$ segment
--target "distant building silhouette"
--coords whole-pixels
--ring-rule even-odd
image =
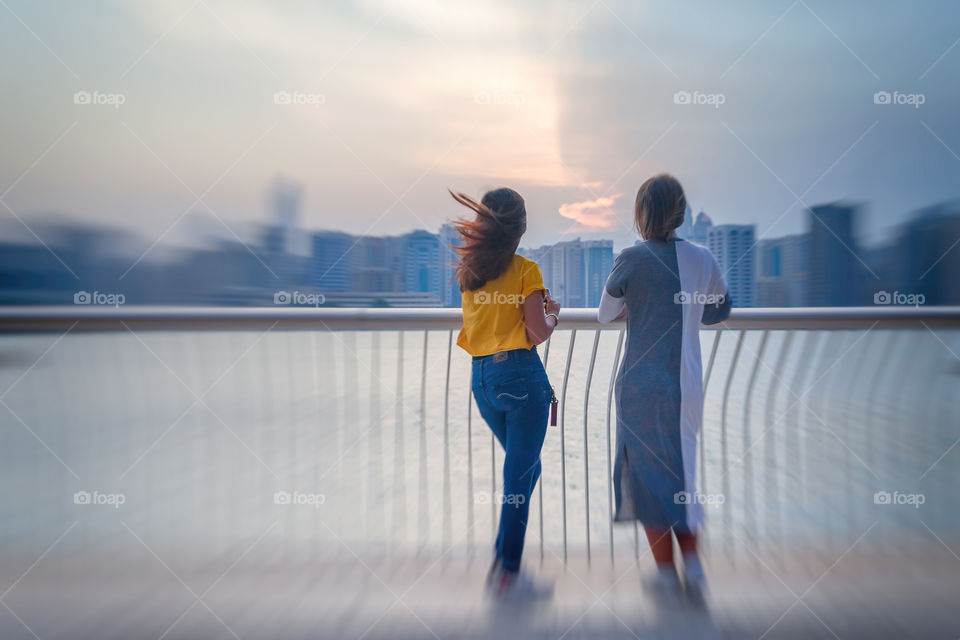
[[[692,237],[687,238],[696,243],[706,246],[708,240],[709,232],[713,225],[711,218],[705,213],[702,210],[697,216],[694,222],[692,230]]]
[[[922,294],[927,305],[960,305],[960,201],[951,201],[920,209],[903,228],[898,244],[901,255],[899,262],[902,267],[903,278],[899,288],[901,292]]]
[[[584,267],[586,291],[586,307],[598,307],[607,278],[612,270],[613,262],[613,240],[593,240],[584,242]]]
[[[349,255],[356,241],[353,236],[342,232],[326,231],[321,231],[313,234],[312,241],[312,276],[311,283],[317,290],[325,294],[347,291],[351,289],[351,278],[352,268]]]
[[[550,294],[566,307],[594,307],[598,305],[602,291],[613,264],[613,240],[585,240],[577,239],[542,246],[536,249],[521,249],[517,252],[538,263],[542,272],[545,286],[550,289]]]
[[[439,305],[443,299],[440,244],[438,235],[422,230],[417,230],[403,236],[403,290],[407,292],[427,293],[436,297]]]
[[[734,306],[739,307],[755,307],[755,264],[754,260],[755,250],[754,243],[755,225],[728,225],[709,226],[707,237],[707,246],[716,258],[727,281]]]
[[[757,270],[756,307],[791,307],[806,306],[808,297],[809,267],[809,234],[798,234],[777,238],[760,240],[757,244]]]
[[[461,294],[456,275],[456,266],[459,261],[459,257],[452,247],[462,245],[462,238],[453,225],[445,224],[440,229],[439,237],[440,245],[440,266],[442,297],[443,305],[447,307],[461,307]]]
[[[858,210],[857,206],[840,204],[829,204],[812,207],[808,212],[810,273],[808,304],[812,306],[850,306],[860,303],[858,282],[862,259],[857,256],[858,247],[854,235],[854,225]]]

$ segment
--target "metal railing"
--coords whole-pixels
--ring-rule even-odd
[[[313,359],[313,384],[297,395],[284,386],[270,394],[286,360],[292,389],[307,341],[268,345],[259,364],[239,367],[255,379],[237,393],[255,395],[262,418],[235,433],[226,419],[213,415],[276,479],[306,475],[343,497],[336,520],[359,516],[364,523],[350,535],[386,541],[404,536],[415,512],[417,549],[437,538],[433,475],[442,476],[439,537],[444,548],[459,540],[473,546],[479,505],[489,501],[491,530],[497,521],[498,449],[491,433],[489,478],[478,478],[476,439],[487,434],[473,407],[453,333],[461,327],[459,309],[385,309],[96,307],[0,308],[0,354],[15,352],[24,341],[53,336],[54,343],[36,342],[37,362],[8,367],[2,403],[14,418],[10,428],[24,428],[76,477],[50,433],[72,439],[57,397],[72,397],[72,387],[97,383],[83,377],[115,371],[108,360],[128,357],[101,353],[103,368],[92,372],[68,357],[49,372],[36,364],[88,333],[123,351],[138,343],[180,380],[182,369],[205,371],[204,353],[194,353],[186,366],[151,344],[145,332],[190,336],[200,342],[238,332],[259,336],[307,331],[317,354],[316,335],[334,336],[322,367]],[[926,489],[923,525],[956,535],[960,529],[951,492],[960,465],[951,454],[955,428],[959,308],[872,308],[736,309],[726,322],[702,330],[706,403],[698,466],[699,493],[708,502],[709,544],[784,544],[804,537],[817,545],[834,535],[853,535],[878,514],[867,495],[912,489],[902,469],[915,466]],[[593,309],[564,309],[559,329],[541,351],[552,381],[561,375],[559,429],[548,431],[543,478],[537,491],[535,536],[541,559],[549,551],[567,560],[569,547],[582,548],[589,564],[597,535],[605,534],[611,563],[618,548],[629,545],[637,556],[641,545],[636,525],[630,542],[613,522],[612,455],[615,426],[613,387],[625,339],[624,323],[600,325]],[[360,439],[344,444],[363,407],[369,406],[366,459],[353,458]],[[166,425],[151,419],[164,405],[124,407],[151,434]],[[6,393],[26,387],[57,394],[17,409]],[[410,362],[419,362],[418,406],[407,403]],[[295,443],[279,444],[284,424],[315,420],[313,427],[294,430]],[[118,383],[132,389],[149,384],[133,365]],[[290,537],[310,538],[318,523],[300,518]],[[455,495],[465,495],[463,529],[454,532]],[[599,371],[607,381],[603,401],[590,403]],[[422,350],[413,361],[408,358],[410,335],[422,335]],[[416,500],[412,496],[407,457],[417,457]],[[915,520],[896,512],[890,520],[905,530],[919,526]],[[427,451],[430,434],[443,444],[439,464]],[[393,455],[383,453],[384,425],[392,426]],[[289,398],[291,417],[275,410],[276,395]],[[566,473],[571,463],[582,467],[582,486]],[[391,412],[381,413],[384,390],[394,394]],[[331,402],[305,410],[312,392]],[[431,383],[431,361],[442,367],[442,382]],[[122,416],[108,415],[107,431],[120,430]],[[371,374],[365,395],[359,385],[361,366]],[[320,459],[301,461],[305,440]],[[384,353],[395,354],[395,369],[381,366]],[[6,461],[23,453],[22,445],[7,448]],[[199,463],[211,445],[197,439]],[[489,481],[490,491],[478,500],[479,481]],[[410,444],[409,422],[416,426],[416,449]],[[238,410],[237,422],[243,423],[251,409]],[[561,538],[554,545],[552,525],[558,525]],[[466,449],[462,465],[452,449]],[[153,455],[155,442],[135,462]],[[396,342],[387,345],[383,336],[396,333]],[[241,516],[230,513],[222,517],[228,524]],[[204,407],[207,395],[191,392]],[[337,483],[326,477],[336,467]],[[451,399],[454,386],[463,399]],[[353,486],[363,479],[366,492]],[[753,419],[762,410],[760,428]]]

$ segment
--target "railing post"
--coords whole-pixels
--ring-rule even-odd
[[[767,480],[765,484],[765,494],[766,510],[775,509],[776,513],[771,518],[777,533],[773,536],[783,548],[782,501],[779,496],[779,469],[776,463],[776,451],[777,439],[774,427],[777,421],[775,409],[778,390],[782,381],[782,374],[794,337],[794,331],[786,332],[781,342],[780,350],[773,371],[773,379],[768,387],[766,404],[765,421],[766,425],[765,448],[765,467]]]
[[[444,446],[443,459],[443,524],[441,548],[445,551],[452,542],[452,508],[451,483],[449,430],[449,396],[451,363],[453,340],[453,330],[449,330],[448,335],[448,341],[444,395],[444,409],[443,442]]]
[[[418,549],[422,549],[426,546],[429,533],[429,503],[427,471],[426,406],[426,380],[429,331],[424,331],[421,377],[420,402],[419,466],[419,489],[418,528]]]
[[[544,545],[544,528],[543,505],[543,481],[541,476],[538,482],[538,501],[539,523],[539,549],[541,566],[543,565],[545,548]],[[546,370],[548,361],[552,336],[546,340],[544,349],[543,362],[544,369]]]
[[[569,375],[576,335],[576,329],[572,329],[571,334],[562,384],[560,416],[561,464],[562,521],[564,561],[565,566],[568,558],[567,529],[566,496],[565,455],[565,419],[566,397]]]
[[[394,510],[393,525],[391,535],[393,540],[406,538],[406,527],[405,456],[403,402],[404,386],[403,382],[404,342],[404,331],[398,331],[398,351],[396,377],[395,428],[394,469]]]
[[[470,381],[467,391],[467,452],[468,466],[467,501],[467,541],[468,549],[472,549],[474,538],[473,534],[474,522],[474,506],[476,498],[474,494],[473,481],[472,428],[472,403],[473,395],[472,391],[473,371],[471,366]]]
[[[753,390],[769,337],[769,330],[764,330],[761,339],[750,375],[744,401],[744,414],[742,439],[744,474],[744,509],[745,519],[748,530],[757,532],[757,526],[756,507],[754,497],[754,486],[753,463],[751,435],[751,422]],[[752,517],[752,527],[749,521]]]
[[[608,481],[609,542],[611,567],[614,567],[614,509],[613,505],[614,501],[613,495],[614,491],[612,472],[611,425],[611,408],[615,390],[615,384],[625,331],[621,329],[618,333],[618,339],[616,351],[612,367],[607,399],[606,414],[607,473]]]
[[[730,493],[729,488],[730,484],[729,475],[729,458],[727,442],[727,414],[729,395],[733,378],[745,336],[746,330],[740,330],[735,349],[728,372],[723,395],[721,414],[721,454],[722,476],[722,493],[724,497],[723,508],[723,522],[728,531],[724,535],[725,540],[730,540],[729,532],[730,508],[727,502]]]
[[[595,335],[585,385],[585,393],[583,411],[584,477],[585,510],[586,532],[586,541],[587,563],[589,568],[591,561],[590,534],[590,511],[589,488],[589,459],[588,440],[589,396],[601,330],[597,329]]]
[[[702,391],[704,408],[706,408],[706,393],[713,369],[718,348],[723,330],[722,326],[714,331],[714,339],[712,345],[707,367],[704,373],[704,379]],[[706,432],[701,424],[700,433],[699,453],[700,469],[699,480],[696,484],[703,495],[707,494],[706,466]],[[705,526],[700,536],[701,540],[701,546],[705,546],[709,535]],[[704,524],[707,520],[706,510],[704,510]]]

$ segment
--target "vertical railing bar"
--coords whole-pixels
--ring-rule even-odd
[[[808,387],[804,386],[796,387],[805,391],[800,391],[798,412],[800,416],[797,423],[799,428],[801,418],[805,418],[805,431],[799,448],[800,474],[801,499],[804,512],[808,517],[811,512],[811,506],[809,497],[809,486],[810,480],[809,467],[813,435],[811,427],[811,415],[814,413],[810,405],[804,398],[814,391],[813,386]],[[818,371],[822,371],[827,355],[825,345],[821,345],[824,333],[818,330],[810,331],[812,347],[806,350],[808,363],[804,375],[805,379],[809,371],[810,378],[815,376],[813,385],[819,385],[824,381],[815,377]],[[811,367],[817,353],[819,353],[818,364]],[[817,534],[810,535],[809,526],[806,531],[800,531],[805,535],[816,536]],[[817,425],[817,432],[821,427]]]
[[[377,497],[382,487],[382,477],[380,473],[380,462],[382,443],[382,436],[379,419],[380,414],[380,383],[381,379],[380,370],[380,331],[373,331],[371,335],[370,397],[369,408],[370,421],[368,455],[370,467],[367,472],[368,483],[366,516],[367,522],[366,528],[368,540],[372,542],[374,532],[379,533],[379,525],[383,521],[374,510],[378,501]],[[375,511],[380,511],[378,506]]]
[[[858,357],[849,377],[849,383],[846,393],[842,396],[845,400],[843,414],[844,425],[852,424],[851,418],[854,412],[853,405],[854,400],[857,396],[856,391],[857,382],[865,376],[858,375],[863,369],[867,355],[870,351],[869,341],[865,339],[861,340],[851,332],[854,339],[858,340],[859,350]],[[850,458],[850,454],[848,450],[845,471],[846,486],[844,492],[846,500],[845,512],[850,519],[856,510],[853,503],[853,479],[851,474],[853,462]],[[865,439],[870,436],[868,432],[861,432],[861,436]],[[852,530],[848,523],[846,534],[849,534]],[[863,425],[863,421],[858,419],[855,424]],[[858,445],[863,442],[858,439]]]
[[[538,483],[538,503],[539,525],[539,546],[541,566],[542,566],[545,558],[544,535],[543,499],[543,484],[542,479]],[[543,364],[545,371],[546,369],[550,350],[551,336],[546,340],[544,349]]]
[[[403,400],[404,386],[403,382],[404,344],[404,331],[400,330],[398,334],[398,348],[396,394],[395,411],[395,439],[394,472],[394,511],[392,539],[403,541],[406,537],[406,503],[405,450],[403,428],[404,423],[403,410]]]
[[[428,498],[428,493],[426,467],[426,382],[429,330],[424,330],[424,337],[421,376],[420,405],[420,420],[421,424],[419,450],[419,508],[418,549],[426,546],[429,529],[429,512],[427,508]]]
[[[811,409],[811,413],[817,418],[819,435],[816,439],[819,444],[819,451],[815,453],[813,459],[823,463],[830,464],[828,460],[830,452],[828,444],[831,417],[826,410],[834,388],[833,381],[842,370],[841,366],[834,366],[823,373],[822,385],[824,391],[818,396],[817,413]],[[822,498],[820,507],[826,515],[824,522],[825,535],[827,546],[832,549],[836,541],[836,532],[835,528],[837,517],[830,513],[831,491],[826,490],[819,492],[814,493]],[[841,349],[845,332],[834,330],[827,332],[827,339],[824,346],[824,355],[840,353],[847,353],[847,360],[850,354],[845,349]],[[843,464],[845,468],[849,469],[849,464]],[[809,405],[813,406],[813,400]],[[831,464],[828,468],[834,468]]]
[[[727,376],[723,395],[721,413],[721,434],[722,493],[724,497],[723,508],[723,521],[729,531],[729,504],[726,499],[729,494],[730,481],[729,476],[727,438],[727,414],[729,394],[739,357],[746,333],[746,329],[740,329],[735,349]],[[724,540],[729,540],[730,536],[725,533]]]
[[[587,564],[589,569],[591,564],[590,521],[589,476],[588,433],[588,411],[590,391],[601,329],[596,329],[586,380],[583,413],[584,463],[585,520],[586,524],[586,542]]]
[[[750,437],[750,428],[753,392],[759,370],[769,337],[769,330],[764,330],[762,334],[761,339],[750,375],[744,401],[744,413],[742,443],[744,454],[743,458],[744,470],[744,505],[745,519],[754,518],[752,527],[749,522],[745,522],[748,534],[757,537],[756,514],[753,497],[753,467]]]
[[[320,384],[318,365],[319,360],[317,344],[317,331],[310,331],[311,343],[311,358],[313,374],[313,392],[316,402],[316,410],[318,418],[323,415],[323,402],[321,394],[321,390],[324,386]],[[319,470],[321,453],[319,429],[315,433],[312,450],[314,460],[313,469],[313,479],[312,486],[319,490]],[[309,554],[315,559],[319,556],[320,550],[320,545],[311,545],[313,553]],[[319,526],[319,513],[314,513],[314,527]],[[320,510],[313,510],[317,512]]]
[[[449,330],[444,397],[444,409],[443,440],[444,444],[443,463],[444,467],[443,488],[444,511],[441,548],[445,550],[451,542],[452,536],[452,506],[449,432],[449,397],[453,336],[453,330]]]
[[[707,388],[713,369],[718,348],[723,330],[722,328],[717,328],[714,332],[714,340],[711,347],[710,355],[704,377],[703,389],[702,391],[704,405],[706,402],[706,394]],[[700,433],[699,453],[700,463],[700,476],[698,484],[701,492],[707,494],[706,457],[706,445],[705,447],[706,433],[701,424]],[[707,528],[704,526],[701,538],[705,544],[707,535]],[[707,518],[706,510],[704,510],[704,524],[706,524]]]
[[[611,567],[614,567],[614,520],[613,497],[612,462],[611,433],[611,410],[615,387],[615,383],[618,370],[618,364],[621,354],[625,331],[621,328],[618,333],[618,341],[608,389],[606,412],[606,427],[608,492],[609,538]]]
[[[805,330],[805,336],[790,384],[785,386],[793,398],[788,408],[796,408],[793,414],[788,417],[792,423],[785,428],[785,444],[786,450],[792,453],[794,457],[786,459],[797,465],[797,472],[793,474],[787,474],[787,479],[791,479],[794,491],[791,502],[794,506],[793,512],[802,514],[799,523],[804,523],[807,514],[803,513],[803,504],[801,504],[801,496],[803,488],[801,477],[804,464],[803,460],[804,450],[801,435],[801,425],[799,416],[802,412],[801,400],[803,396],[798,394],[796,390],[803,392],[804,387],[803,383],[811,366],[816,348],[816,340],[819,334],[810,330]],[[796,524],[791,530],[798,536],[802,533]]]
[[[561,395],[560,419],[561,465],[562,517],[563,542],[564,554],[564,563],[566,566],[568,557],[567,540],[566,486],[565,465],[565,419],[566,397],[570,369],[577,330],[572,328],[564,372]]]
[[[470,383],[468,387],[467,418],[467,449],[468,471],[467,498],[467,542],[468,548],[472,553],[473,541],[474,515],[474,509],[475,499],[473,485],[473,467],[472,444],[472,401],[473,395],[472,391],[473,373],[473,369],[471,365]]]
[[[776,536],[777,544],[783,545],[782,533],[783,529],[782,518],[782,501],[778,499],[779,489],[778,475],[779,471],[776,466],[776,431],[773,427],[775,420],[775,406],[779,388],[782,383],[782,373],[795,335],[792,330],[785,333],[774,369],[773,376],[767,394],[765,418],[768,431],[765,437],[765,462],[768,480],[765,484],[765,502],[768,509],[770,505],[775,505],[776,513],[773,520],[776,524]]]

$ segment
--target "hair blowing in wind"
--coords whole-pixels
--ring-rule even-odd
[[[524,200],[517,192],[508,188],[499,188],[486,193],[479,203],[464,194],[450,191],[451,195],[457,202],[473,211],[475,215],[474,220],[458,220],[454,224],[462,239],[462,245],[452,247],[459,255],[460,261],[457,267],[457,278],[461,291],[473,291],[503,274],[510,265],[521,238],[526,229],[526,214]]]

